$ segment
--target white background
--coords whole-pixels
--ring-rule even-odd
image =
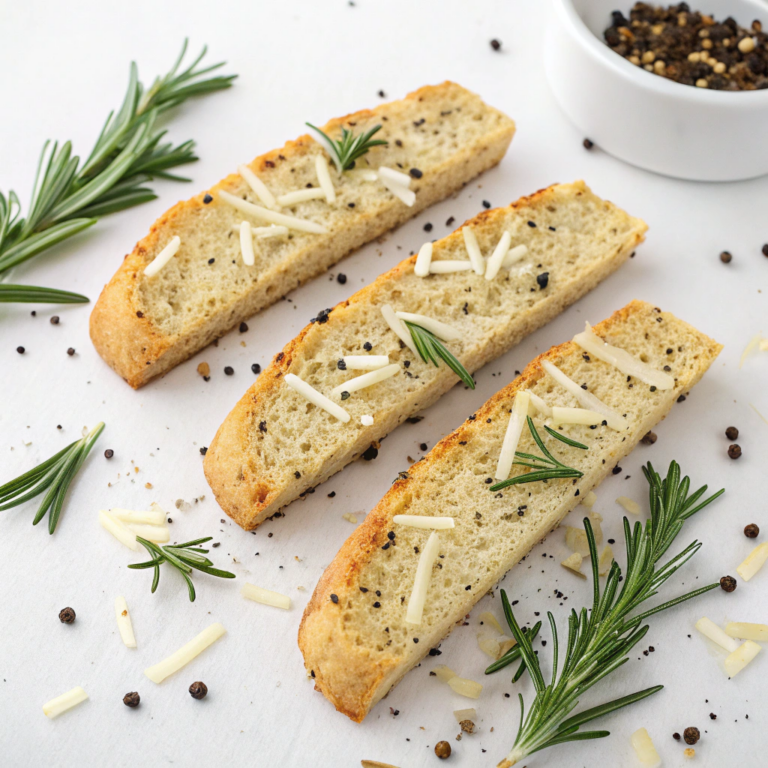
[[[296,292],[211,348],[139,392],[132,391],[98,358],[87,337],[89,307],[0,307],[0,480],[5,481],[38,463],[102,419],[108,426],[73,487],[56,535],[30,525],[35,503],[1,513],[0,579],[0,763],[10,766],[196,765],[355,766],[365,757],[407,768],[437,764],[432,747],[442,738],[453,744],[452,766],[494,766],[513,744],[519,712],[516,693],[532,694],[528,682],[511,685],[512,670],[482,679],[485,663],[475,639],[477,613],[489,607],[500,615],[498,598],[482,600],[470,622],[442,645],[443,654],[414,670],[360,726],[339,715],[306,679],[295,638],[302,611],[321,572],[353,529],[342,513],[369,511],[425,441],[430,448],[536,355],[637,297],[672,311],[724,343],[726,348],[698,389],[659,428],[655,446],[641,446],[597,492],[607,535],[620,538],[620,493],[645,502],[641,464],[650,458],[660,470],[675,457],[696,483],[728,487],[726,496],[687,525],[679,544],[698,538],[705,547],[669,587],[669,596],[731,574],[754,545],[740,531],[752,521],[767,529],[764,484],[768,428],[749,404],[768,414],[767,357],[754,357],[739,371],[738,358],[751,335],[766,328],[765,307],[768,178],[734,184],[691,184],[641,172],[581,144],[583,137],[559,112],[545,81],[539,53],[549,5],[539,2],[376,2],[368,0],[253,2],[4,3],[0,4],[0,186],[28,199],[40,148],[46,138],[72,139],[77,153],[86,154],[108,111],[120,104],[131,58],[137,60],[145,83],[169,66],[185,35],[241,76],[230,91],[188,104],[172,116],[171,138],[196,140],[201,161],[187,168],[193,184],[156,183],[159,200],[104,220],[88,232],[17,270],[12,281],[78,290],[93,299],[151,223],[171,204],[215,182],[241,163],[302,133],[304,121],[319,122],[380,102],[378,90],[395,99],[423,84],[455,79],[516,119],[519,130],[503,163],[461,192]],[[358,462],[253,535],[225,521],[204,481],[200,451],[252,380],[251,363],[265,364],[321,308],[337,303],[422,244],[424,222],[435,224],[431,237],[447,235],[449,215],[459,222],[477,213],[484,199],[499,207],[548,184],[579,179],[650,224],[648,239],[628,265],[565,314],[478,374],[477,390],[454,389],[415,426],[405,425],[386,440],[375,463]],[[727,681],[719,654],[692,630],[695,619],[767,621],[766,572],[728,596],[720,590],[653,620],[647,641],[657,652],[631,661],[594,691],[593,703],[661,682],[665,691],[596,725],[613,731],[608,740],[558,748],[526,760],[530,766],[634,766],[628,735],[646,725],[668,766],[683,765],[683,746],[670,736],[692,724],[702,729],[696,766],[764,765],[766,653],[733,681]],[[171,512],[175,540],[214,535],[216,565],[236,571],[237,582],[197,576],[198,600],[190,605],[180,576],[164,571],[156,595],[150,595],[151,574],[125,568],[138,559],[97,525],[97,509],[115,506],[144,509],[155,499]],[[587,602],[590,588],[558,566],[567,551],[559,530],[504,580],[522,621]],[[142,672],[214,621],[223,622],[229,633],[186,669],[157,687]],[[427,673],[439,661],[486,685],[478,703],[459,698]],[[245,580],[289,594],[295,604],[289,613],[245,601],[238,594]],[[91,700],[53,722],[43,717],[41,704],[76,685],[84,686]],[[112,601],[124,594],[132,611],[139,649],[125,649],[116,631]],[[479,732],[457,743],[452,709],[477,704]],[[744,456],[737,462],[727,459],[724,429],[738,425]],[[194,701],[186,688],[200,678],[210,687],[207,700]],[[69,604],[78,612],[74,626],[60,625],[56,614]],[[133,689],[143,696],[140,708],[129,711],[120,700]],[[189,512],[176,511],[174,501],[205,495]],[[194,370],[201,360],[211,364],[212,380],[205,384]],[[557,587],[570,597],[562,609],[551,595]],[[735,256],[727,267],[717,257],[724,248]],[[345,287],[331,279],[340,270],[350,277]],[[488,46],[494,36],[504,41],[501,54]]]

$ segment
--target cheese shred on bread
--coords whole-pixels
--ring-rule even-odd
[[[206,477],[221,507],[243,528],[251,529],[350,463],[409,417],[435,402],[459,380],[447,366],[425,363],[400,341],[382,316],[382,306],[391,305],[394,310],[420,314],[446,323],[458,331],[460,339],[445,344],[470,373],[499,356],[597,285],[621,265],[643,239],[646,224],[596,196],[581,182],[550,187],[505,208],[485,211],[466,223],[475,234],[482,254],[490,257],[504,232],[511,234],[511,246],[528,248],[522,259],[490,280],[471,271],[415,276],[416,255],[407,259],[306,328],[278,354],[227,417],[209,448],[204,463]],[[284,383],[285,374],[293,373],[327,397],[357,373],[339,368],[338,361],[346,355],[384,355],[401,370],[386,380],[356,392],[344,401],[334,398],[352,417],[346,424],[306,400]],[[433,244],[432,262],[469,259],[461,229]],[[360,417],[373,415],[373,425],[364,426]]]
[[[174,206],[153,225],[148,236],[140,241],[105,288],[93,310],[90,327],[92,341],[105,361],[135,389],[179,364],[247,318],[270,305],[306,281],[330,268],[346,255],[450,195],[502,159],[514,134],[514,122],[456,83],[421,88],[404,99],[330,121],[322,129],[335,140],[345,127],[358,135],[380,124],[376,138],[388,141],[388,146],[376,146],[356,162],[355,170],[385,166],[410,175],[415,201],[410,208],[380,181],[367,181],[354,172],[340,175],[330,162],[336,200],[312,199],[281,208],[279,212],[320,225],[325,235],[290,230],[287,235],[254,240],[254,266],[244,265],[240,243],[240,227],[244,220],[260,228],[264,223],[230,205],[218,194],[223,191],[261,207],[262,201],[239,173],[230,175],[208,191]],[[274,197],[319,185],[317,158],[329,155],[321,143],[306,135],[258,158],[248,166]],[[181,241],[177,252],[155,276],[147,277],[144,270],[177,235]]]
[[[670,390],[654,389],[599,360],[589,357],[572,341],[553,348],[530,363],[519,377],[489,400],[478,412],[409,469],[407,478],[399,479],[343,546],[322,577],[304,614],[298,638],[307,671],[316,686],[339,710],[358,723],[391,688],[455,627],[474,605],[621,461],[650,429],[667,415],[675,401],[701,378],[722,347],[683,321],[644,302],[634,301],[594,328],[596,334],[659,370],[668,365],[675,384]],[[626,418],[626,429],[617,432],[606,426],[566,426],[562,433],[588,446],[587,452],[547,438],[545,442],[565,464],[583,471],[583,478],[515,485],[494,494],[485,481],[493,476],[516,392],[529,391],[551,406],[573,407],[577,402],[541,365],[548,361]],[[440,532],[439,559],[433,568],[421,625],[406,624],[406,611],[420,554],[431,531],[398,525],[392,520],[397,514],[452,516],[456,527]],[[525,429],[517,450],[540,453]],[[395,534],[394,545],[384,548],[390,532]],[[541,415],[532,418],[543,436]]]

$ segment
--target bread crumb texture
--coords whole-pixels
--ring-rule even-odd
[[[507,116],[485,104],[479,97],[453,82],[419,89],[402,100],[329,121],[322,129],[335,139],[343,126],[358,134],[380,123],[383,127],[375,136],[388,141],[388,146],[377,146],[357,162],[356,168],[387,166],[408,173],[413,167],[422,173],[410,183],[417,202],[409,208],[378,182],[367,182],[352,174],[338,175],[331,163],[337,199],[333,205],[317,198],[284,208],[283,212],[324,226],[326,235],[291,231],[288,236],[254,240],[255,265],[245,266],[240,252],[239,227],[246,215],[219,198],[217,193],[223,190],[255,204],[262,204],[238,173],[229,176],[206,192],[173,207],[153,225],[148,236],[141,240],[103,291],[91,315],[91,337],[100,355],[135,389],[177,365],[245,319],[267,307],[304,282],[330,268],[343,257],[449,195],[502,159],[514,133],[514,124]],[[306,135],[258,158],[249,165],[275,196],[318,184],[315,159],[327,151],[313,137]],[[147,278],[143,270],[175,235],[182,239],[178,252],[156,276]]]
[[[634,301],[594,328],[606,341],[628,351],[656,369],[669,365],[676,384],[670,391],[654,390],[604,362],[588,359],[573,341],[553,348],[529,364],[520,377],[489,400],[474,416],[435,446],[425,459],[409,468],[408,477],[398,481],[343,546],[322,577],[305,612],[298,642],[317,687],[339,710],[357,722],[466,615],[480,598],[575,506],[584,495],[596,486],[656,423],[665,417],[678,397],[697,382],[720,351],[720,345],[677,318],[641,301]],[[582,479],[521,484],[493,494],[485,480],[493,476],[515,393],[528,389],[553,406],[575,407],[574,398],[542,370],[541,359],[549,360],[599,399],[626,416],[627,428],[623,433],[606,427],[568,426],[562,432],[588,446],[587,452],[558,443],[549,447],[567,464],[584,472]],[[456,528],[440,532],[440,554],[432,572],[423,621],[418,627],[404,623],[419,555],[430,532],[393,524],[395,514],[451,515]],[[526,429],[517,450],[539,452]],[[391,530],[396,534],[394,545],[382,550]],[[542,435],[543,420],[540,415],[533,418]],[[339,597],[337,604],[328,600],[331,592]]]
[[[461,339],[447,345],[470,373],[493,360],[573,303],[619,267],[642,240],[647,225],[593,194],[583,182],[553,186],[504,208],[484,211],[469,222],[485,255],[491,254],[504,231],[511,232],[513,246],[527,245],[525,258],[490,281],[472,271],[417,277],[414,273],[414,255],[333,309],[324,321],[308,325],[297,338],[290,342],[245,394],[221,426],[205,457],[205,474],[222,508],[242,526],[249,530],[347,465],[406,419],[436,401],[459,380],[447,366],[427,364],[405,347],[383,319],[381,308],[388,303],[398,310],[422,314],[447,323],[459,331]],[[368,354],[370,350],[402,366],[398,374],[339,402],[352,416],[345,425],[289,388],[281,378],[291,372],[325,395],[356,374],[336,365],[343,355]],[[433,261],[468,258],[461,229],[433,244]],[[374,415],[374,425],[366,427],[360,422],[362,414]],[[548,272],[546,287],[542,288],[536,277]]]

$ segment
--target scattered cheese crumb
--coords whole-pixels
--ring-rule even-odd
[[[126,647],[135,649],[137,645],[127,604],[124,597],[120,596],[115,599],[115,610],[118,627],[121,637]]]
[[[374,420],[373,416],[365,414],[367,415],[361,415],[361,424],[364,426],[371,426],[374,424]]]
[[[586,575],[581,572],[581,568],[583,561],[583,556],[578,552],[573,552],[571,555],[561,562],[561,565],[574,573],[584,579],[586,579]]]
[[[749,556],[736,568],[737,572],[744,581],[749,581],[763,566],[768,558],[768,542],[764,542],[753,549]]]
[[[483,688],[482,685],[474,681],[456,676],[453,676],[448,682],[448,684],[456,694],[475,699],[479,698]]]
[[[580,503],[584,506],[590,508],[594,505],[597,499],[596,495],[593,491],[589,491],[584,497]]]
[[[641,509],[638,503],[632,500],[625,496],[621,496],[616,499],[616,503],[618,503],[623,509],[629,513],[636,515],[640,514]]]
[[[748,665],[756,656],[761,651],[761,646],[751,640],[747,640],[728,656],[725,660],[725,668],[729,677],[732,678]]]
[[[265,589],[249,583],[245,583],[241,590],[241,595],[246,598],[263,604],[287,610],[291,608],[291,601],[289,597],[273,591]]]
[[[659,755],[646,728],[640,728],[631,735],[631,743],[636,753],[638,758],[643,765],[651,767],[660,765],[661,760]]]
[[[214,623],[204,630],[192,640],[161,662],[144,670],[144,673],[149,679],[158,684],[171,675],[185,666],[209,646],[227,632],[220,623]]]
[[[72,689],[66,693],[49,701],[43,705],[43,712],[48,718],[52,719],[88,699],[88,695],[83,688],[78,686]]]
[[[483,611],[478,617],[478,621],[483,624],[491,627],[496,630],[500,634],[504,632],[500,624],[494,615],[489,611]]]
[[[729,622],[725,628],[725,633],[730,637],[748,640],[768,642],[768,625],[756,623],[736,622]]]
[[[358,520],[356,516],[350,513],[346,513],[342,515],[343,519],[344,519],[351,523],[356,524],[357,524]]]
[[[739,646],[737,642],[726,634],[719,626],[706,617],[703,617],[696,622],[695,627],[700,633],[718,645],[731,653],[737,650]]]
[[[433,567],[438,555],[440,545],[437,531],[433,530],[419,557],[411,595],[408,602],[405,622],[412,625],[420,625],[421,623]]]
[[[180,237],[174,236],[169,242],[158,254],[152,262],[145,267],[144,271],[144,275],[148,277],[153,277],[170,261],[177,252],[181,243]]]

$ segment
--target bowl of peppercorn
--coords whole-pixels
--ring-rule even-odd
[[[597,147],[628,163],[664,175],[696,181],[734,181],[768,174],[768,143],[764,136],[768,118],[768,33],[768,5],[760,0],[706,0],[706,14],[685,3],[662,5],[628,2],[623,6],[616,0],[555,0],[545,44],[545,68],[551,88],[564,113]]]

